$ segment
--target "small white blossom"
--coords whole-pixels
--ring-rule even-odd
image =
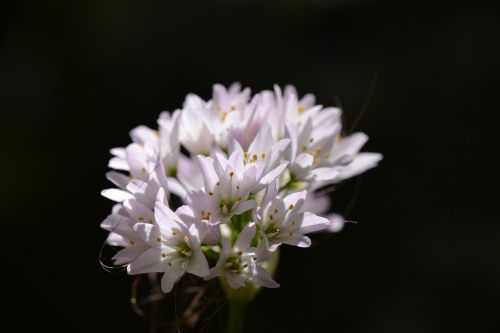
[[[260,228],[260,234],[270,251],[274,251],[282,243],[302,247],[309,247],[311,242],[305,234],[326,229],[330,223],[327,219],[308,212],[301,212],[301,209],[307,195],[307,191],[296,192],[288,195],[282,198],[278,195],[274,184],[270,184],[263,199],[262,204],[259,208],[257,214],[257,222]]]
[[[133,226],[138,236],[150,247],[128,265],[127,271],[130,275],[152,272],[164,272],[161,282],[162,290],[167,293],[171,290],[178,279],[187,272],[202,277],[206,276],[209,271],[208,263],[200,248],[202,239],[208,227],[207,221],[199,221],[188,226],[160,199],[156,202],[155,209],[156,224],[138,223]]]
[[[209,278],[213,278],[219,276],[225,277],[228,284],[231,288],[236,289],[243,287],[248,283],[269,288],[275,288],[280,286],[271,277],[267,271],[259,265],[259,250],[250,246],[252,240],[255,236],[256,230],[256,224],[252,222],[246,225],[239,235],[232,248],[228,238],[222,239],[222,248],[219,259],[215,267],[210,270]]]

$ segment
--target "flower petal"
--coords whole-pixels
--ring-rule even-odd
[[[244,228],[239,235],[234,245],[234,249],[237,251],[246,251],[250,246],[250,244],[255,235],[256,231],[256,224],[253,222],[249,222]]]

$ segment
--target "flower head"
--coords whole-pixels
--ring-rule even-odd
[[[363,133],[344,134],[342,130],[340,108],[319,106],[311,93],[300,98],[294,86],[278,87],[252,95],[250,90],[236,83],[228,87],[214,85],[211,99],[205,100],[193,94],[187,96],[181,109],[171,113],[161,112],[157,129],[139,125],[130,132],[132,142],[124,147],[112,149],[109,167],[114,169],[105,175],[116,187],[103,190],[102,195],[116,202],[110,215],[100,225],[109,232],[107,243],[120,248],[113,257],[115,264],[126,266],[129,274],[160,273],[162,291],[169,292],[184,274],[191,274],[207,279],[218,277],[226,281],[229,288],[237,289],[250,285],[274,288],[278,286],[269,273],[278,259],[278,248],[283,244],[308,248],[312,242],[308,234],[321,231],[338,232],[344,226],[344,218],[329,211],[329,197],[319,193],[318,189],[357,175],[375,166],[382,158],[381,154],[359,152],[369,138]]]

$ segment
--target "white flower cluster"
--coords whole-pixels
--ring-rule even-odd
[[[337,231],[342,228],[343,218],[334,214],[325,216],[329,204],[328,197],[316,194],[315,190],[359,174],[376,165],[382,156],[376,153],[358,153],[368,137],[363,133],[341,136],[341,112],[339,108],[316,105],[314,96],[309,94],[300,99],[294,87],[288,85],[283,91],[275,85],[274,91],[264,91],[252,96],[248,88],[242,90],[238,83],[227,88],[214,84],[212,100],[206,101],[193,94],[187,96],[182,109],[172,113],[162,112],[158,120],[158,131],[141,125],[130,132],[132,143],[126,147],[113,149],[109,167],[116,170],[107,173],[107,178],[118,187],[104,190],[102,195],[116,202],[111,214],[102,222],[101,227],[109,231],[107,243],[121,248],[113,258],[116,265],[126,265],[129,275],[153,272],[164,273],[161,281],[162,291],[169,292],[182,275],[189,273],[207,279],[223,276],[230,287],[236,289],[249,284],[268,287],[278,286],[262,265],[282,243],[306,248],[312,243],[306,234],[322,230]],[[177,196],[182,203],[179,208],[171,207],[172,195]]]

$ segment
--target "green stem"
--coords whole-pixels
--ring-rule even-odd
[[[230,300],[229,303],[229,311],[228,322],[227,333],[242,333],[243,331],[244,316],[247,304],[238,301]]]

